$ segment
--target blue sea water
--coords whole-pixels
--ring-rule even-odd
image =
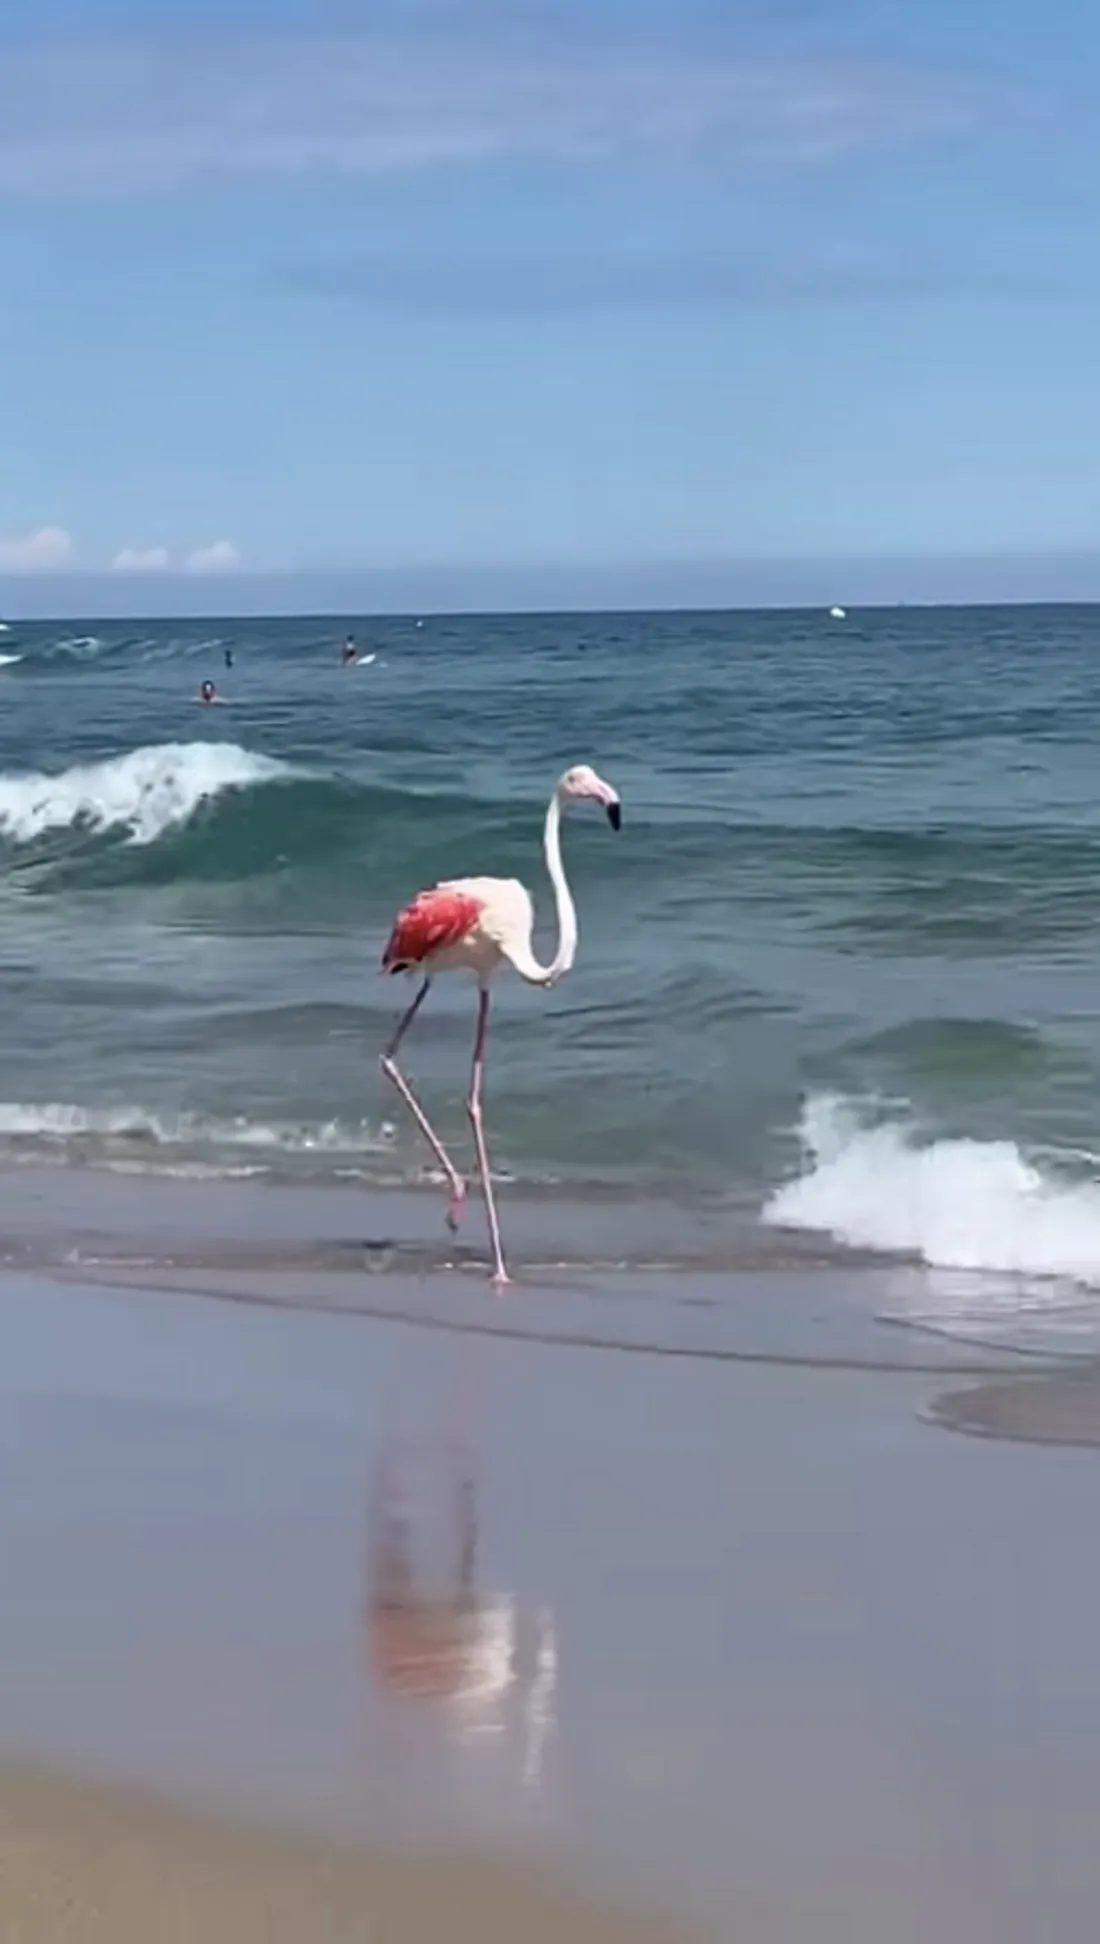
[[[697,1207],[728,1216],[731,1252],[808,1232],[828,1246],[912,1255],[949,1268],[1100,1280],[1100,609],[858,611],[842,622],[811,612],[10,625],[0,669],[0,1158],[335,1181],[424,1181],[428,1159],[377,1075],[377,1055],[408,992],[377,968],[393,913],[422,885],[466,872],[522,876],[534,893],[548,955],[553,914],[540,851],[544,802],[564,766],[589,760],[621,789],[625,824],[617,837],[598,816],[571,816],[564,845],[581,921],[576,971],[551,994],[500,981],[489,1053],[488,1125],[496,1169],[520,1191]],[[454,976],[439,981],[408,1045],[408,1064],[444,1131],[465,1148],[463,1107],[475,994]],[[350,624],[373,664],[343,670],[338,651]],[[195,694],[209,674],[230,706],[202,710]]]

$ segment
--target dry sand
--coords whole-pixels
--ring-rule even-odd
[[[610,1914],[507,1866],[353,1853],[218,1825],[119,1792],[9,1774],[0,1778],[0,1944],[352,1944],[424,1944],[436,1938],[454,1944],[608,1944],[683,1944],[699,1933]]]

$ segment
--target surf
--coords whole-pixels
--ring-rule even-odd
[[[767,1226],[821,1233],[853,1248],[918,1259],[936,1268],[1067,1279],[1100,1288],[1100,1186],[1030,1159],[1015,1141],[956,1138],[922,1139],[914,1127],[896,1120],[869,1126],[855,1105],[839,1096],[821,1095],[806,1101],[798,1131],[804,1162],[803,1172],[773,1193],[761,1213]]]
[[[0,835],[14,845],[26,845],[57,832],[121,833],[131,845],[148,846],[168,832],[186,826],[200,808],[227,794],[294,777],[292,766],[231,743],[188,742],[149,745],[103,761],[76,765],[55,773],[36,771],[0,774]]]
[[[218,1154],[247,1154],[256,1158],[246,1172],[261,1173],[278,1157],[353,1159],[391,1154],[393,1144],[386,1123],[275,1118],[267,1120],[184,1111],[173,1113],[131,1104],[89,1106],[63,1101],[0,1101],[0,1145],[16,1154],[22,1149],[31,1158],[70,1149],[110,1159],[127,1157],[136,1164],[175,1154],[208,1159],[215,1171]]]

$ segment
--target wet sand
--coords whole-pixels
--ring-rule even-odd
[[[951,1389],[935,1399],[929,1407],[929,1420],[946,1428],[988,1438],[1048,1445],[1094,1447],[1100,1444],[1100,1372],[1094,1366],[1068,1372],[1029,1376],[1020,1380],[1003,1380],[961,1389]]]
[[[266,1193],[267,1233],[256,1233],[256,1200],[153,1193],[149,1222],[125,1241],[114,1196],[67,1176],[56,1187],[5,1184],[9,1268],[0,1278],[0,1762],[155,1797],[187,1814],[270,1831],[291,1870],[304,1842],[359,1851],[363,1871],[405,1853],[536,1875],[566,1895],[611,1899],[738,1944],[919,1944],[934,1936],[991,1944],[1091,1936],[1100,1896],[1099,1570],[1090,1542],[1098,1481],[1095,1454],[953,1438],[927,1421],[936,1399],[975,1385],[1019,1381],[1015,1362],[928,1342],[926,1370],[904,1368],[917,1335],[879,1328],[855,1278],[656,1271],[645,1284],[604,1272],[529,1279],[503,1302],[429,1258],[413,1273],[399,1253],[374,1279],[341,1255],[347,1200],[307,1249],[299,1203]]]

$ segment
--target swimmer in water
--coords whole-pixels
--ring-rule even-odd
[[[227,669],[232,669],[233,665],[233,650],[227,646],[224,651],[224,664]]]
[[[215,703],[218,699],[215,685],[212,680],[207,679],[202,682],[199,693],[199,701],[205,704]]]
[[[353,634],[349,634],[343,648],[341,657],[342,665],[346,666],[355,662],[358,657],[358,653]]]

